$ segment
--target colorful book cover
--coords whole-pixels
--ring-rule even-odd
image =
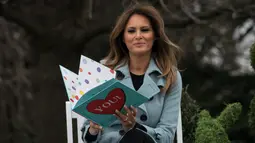
[[[108,126],[112,123],[117,119],[114,115],[116,108],[123,113],[125,112],[124,105],[137,107],[149,100],[147,98],[136,91],[130,88],[119,81],[115,79],[116,73],[115,71],[85,56],[81,55],[80,62],[79,70],[77,74],[60,65],[61,72],[68,97],[72,105],[72,110],[77,113],[94,122],[104,127]]]

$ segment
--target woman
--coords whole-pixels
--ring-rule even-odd
[[[113,143],[118,142],[127,131],[134,129],[139,129],[145,132],[160,143],[169,143],[173,142],[177,124],[179,108],[181,99],[182,83],[181,77],[177,67],[178,47],[171,42],[166,35],[164,29],[164,23],[158,11],[151,6],[137,4],[123,13],[119,18],[110,36],[110,51],[107,57],[103,60],[105,65],[117,71],[117,79],[121,82],[134,89],[145,96],[150,100],[135,109],[134,107],[125,107],[127,114],[125,115],[116,110],[116,117],[119,119],[109,127],[103,129],[99,126],[91,122],[84,125],[83,132],[83,138],[85,142]]]

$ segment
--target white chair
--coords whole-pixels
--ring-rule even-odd
[[[67,134],[67,143],[71,143],[75,142],[73,140],[73,121],[71,120],[76,119],[77,121],[77,137],[78,137],[77,139],[78,143],[83,143],[82,138],[81,139],[82,134],[80,130],[83,124],[86,119],[86,118],[83,117],[76,113],[72,111],[72,106],[70,102],[68,101],[66,101],[66,118]]]
[[[179,111],[178,123],[177,126],[177,143],[183,143],[183,139],[182,128],[182,121],[181,112],[181,108]]]
[[[71,104],[69,101],[66,101],[66,117],[67,133],[67,143],[73,143],[73,124],[72,119],[76,119],[77,121],[77,133],[78,139],[77,137],[78,143],[83,143],[82,138],[81,139],[82,134],[80,130],[83,124],[86,119],[86,118],[83,117],[72,111]],[[183,143],[182,126],[181,114],[181,110],[180,109],[179,115],[177,129],[177,143]]]

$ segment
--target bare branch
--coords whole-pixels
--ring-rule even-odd
[[[0,83],[2,88],[0,88],[1,95],[3,95],[1,104],[0,106],[4,108],[4,113],[5,113],[4,117],[7,117],[2,121],[9,125],[5,126],[7,130],[5,131],[8,136],[12,136],[12,138],[8,137],[4,140],[11,142],[14,142],[14,138],[18,135],[22,135],[19,139],[24,141],[25,140],[28,142],[33,142],[35,134],[31,125],[28,114],[25,113],[25,110],[29,108],[28,101],[33,98],[28,99],[26,95],[31,92],[31,82],[29,78],[29,72],[25,66],[25,59],[28,53],[29,53],[30,47],[27,43],[28,41],[26,35],[27,35],[25,30],[16,24],[9,22],[4,18],[0,18],[0,28],[1,34],[0,45],[4,45],[0,49],[1,56],[0,71],[0,79],[1,79]]]
[[[167,12],[170,12],[165,3],[164,4],[164,0],[159,0],[159,2],[161,6],[163,9],[164,10]]]
[[[190,11],[188,7],[185,5],[183,0],[180,0],[181,9],[182,9],[184,13],[196,23],[199,24],[206,24],[207,22],[203,20],[201,20],[193,15]]]
[[[16,11],[11,8],[8,7],[8,5],[3,5],[2,8],[2,14],[6,19],[14,21],[18,24],[25,28],[28,31],[36,35],[40,35],[42,34],[44,30],[40,25],[40,24],[35,21],[27,16],[26,15],[22,15],[21,13]]]
[[[0,0],[1,5],[2,4],[6,4],[9,0]]]
[[[138,0],[122,0],[122,2],[121,3],[124,8],[130,7],[131,5],[139,3]]]
[[[88,4],[89,2],[88,7],[88,18],[91,19],[92,19],[92,15],[93,7],[93,0],[89,0]]]

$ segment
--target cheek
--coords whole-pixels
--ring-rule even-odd
[[[126,34],[124,38],[126,42],[131,42],[133,40],[133,36],[129,34]]]
[[[128,49],[132,48],[133,39],[132,36],[127,36],[124,38],[124,42]]]
[[[125,35],[124,34],[123,41],[124,43],[129,50],[132,42],[133,41],[131,41],[129,36]]]
[[[154,41],[154,36],[152,35],[148,35],[147,40],[148,44],[152,45]]]

